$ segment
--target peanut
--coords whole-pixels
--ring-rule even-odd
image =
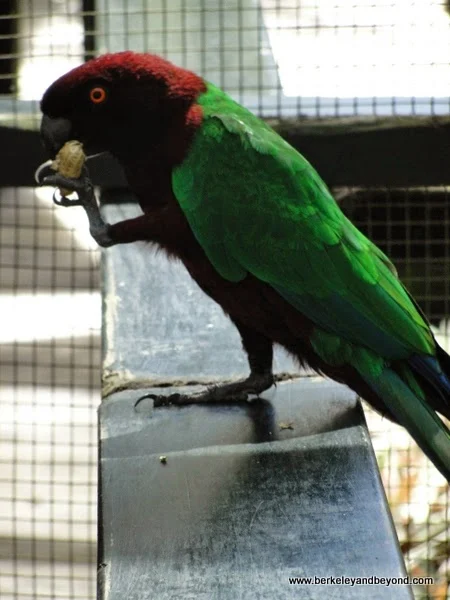
[[[76,140],[72,140],[67,142],[66,142],[57,154],[51,166],[52,169],[58,172],[62,176],[76,179],[80,177],[85,160],[85,156],[82,144]],[[72,190],[64,188],[60,188],[60,192],[62,196],[67,196],[74,191]]]

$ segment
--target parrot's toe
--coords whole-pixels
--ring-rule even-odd
[[[57,173],[56,174],[47,176],[42,179],[41,185],[46,186],[51,186],[59,188],[76,192],[81,192],[87,189],[91,185],[87,177],[81,177],[76,179],[65,177]]]
[[[177,393],[166,395],[147,394],[139,398],[134,405],[135,409],[141,401],[145,399],[149,399],[153,400],[153,406],[157,407],[174,405],[178,406],[203,403],[223,403],[244,402],[248,401],[250,396],[258,396],[264,391],[270,388],[274,383],[274,375],[270,372],[260,374],[252,374],[246,379],[235,382],[211,386],[206,391],[190,395]]]

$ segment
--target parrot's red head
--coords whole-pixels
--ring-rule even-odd
[[[43,114],[41,133],[47,150],[52,157],[68,140],[75,139],[84,143],[86,153],[109,151],[120,157],[169,151],[176,156],[178,144],[183,146],[183,131],[196,126],[201,120],[201,111],[194,101],[205,89],[204,80],[191,72],[173,65],[167,61],[154,55],[129,52],[102,55],[74,69],[53,83],[44,94],[41,104]]]

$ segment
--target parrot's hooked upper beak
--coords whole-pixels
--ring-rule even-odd
[[[65,118],[52,118],[46,115],[43,115],[41,123],[40,133],[46,150],[49,154],[50,157],[54,157],[66,142],[72,139],[72,125],[71,121]]]

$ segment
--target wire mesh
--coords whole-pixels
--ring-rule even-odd
[[[0,594],[3,599],[93,598],[94,594],[96,543],[96,407],[98,403],[100,366],[99,345],[100,297],[98,282],[98,251],[83,243],[72,226],[59,221],[60,213],[53,208],[48,191],[25,188],[4,189],[0,192],[0,309],[3,316],[0,338],[0,389],[2,444],[0,463]]]
[[[46,87],[59,75],[97,53],[127,49],[156,52],[207,77],[262,117],[321,117],[448,114],[450,110],[450,21],[448,2],[421,0],[139,0],[4,0],[0,5],[0,125],[28,128],[38,127],[38,101]],[[49,195],[21,188],[0,191],[0,302],[4,321],[0,338],[2,437],[0,509],[0,596],[5,599],[94,598],[95,571],[96,442],[95,407],[99,398],[99,327],[98,254],[87,236],[86,222],[53,207]],[[441,344],[448,346],[449,283],[449,194],[445,187],[431,190],[355,190],[340,195],[343,208],[395,261],[400,273],[432,321]],[[437,583],[432,589],[416,588],[416,598],[447,598],[449,564],[448,488],[403,431],[368,412],[368,421],[401,543],[411,574],[432,575]]]

